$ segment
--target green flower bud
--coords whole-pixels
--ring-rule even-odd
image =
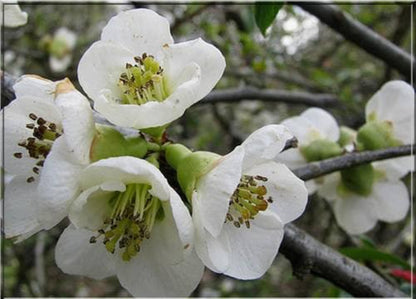
[[[97,133],[92,143],[90,150],[90,158],[91,162],[94,162],[103,159],[111,157],[126,156],[131,156],[139,158],[143,158],[146,154],[148,150],[147,146],[147,142],[140,136],[134,137],[124,137],[120,132],[113,128],[108,126],[97,125]]]
[[[353,143],[355,139],[357,132],[354,130],[345,126],[341,126],[340,129],[340,136],[337,142],[341,147],[344,147],[348,145]]]
[[[343,152],[342,148],[335,142],[325,139],[319,139],[312,142],[307,146],[300,147],[300,151],[307,161],[308,162],[318,161],[337,156],[341,155]]]
[[[373,150],[382,149],[394,146],[397,146],[401,144],[400,140],[395,139],[393,133],[393,128],[391,122],[385,121],[380,122],[369,122],[364,125],[358,130],[357,139],[358,146],[359,150]]]
[[[165,158],[169,165],[176,170],[178,169],[178,166],[181,161],[186,157],[192,153],[192,151],[188,149],[188,148],[181,144],[169,144],[164,146],[165,152]]]
[[[371,193],[372,189],[375,179],[375,172],[371,164],[365,164],[342,170],[341,173],[341,191],[343,187],[347,190],[363,196],[367,196]]]

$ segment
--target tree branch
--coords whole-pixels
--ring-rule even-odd
[[[285,226],[285,234],[279,250],[283,255],[291,261],[294,271],[294,275],[300,278],[309,273],[319,276],[331,282],[345,290],[354,296],[361,297],[406,297],[406,295],[389,284],[368,268],[344,256],[327,246],[321,243],[291,223]]]
[[[247,87],[243,88],[233,88],[229,89],[215,90],[210,93],[203,99],[199,103],[234,102],[245,100],[259,100],[267,102],[281,102],[293,104],[302,104],[312,106],[325,107],[338,105],[342,103],[333,95],[329,94],[319,94],[272,89],[261,90],[253,87]]]
[[[310,163],[303,167],[293,170],[293,173],[303,180],[307,180],[315,178],[332,172],[351,167],[368,163],[375,161],[393,158],[410,155],[410,154],[415,152],[415,145],[402,145],[404,146],[393,147],[385,149],[372,151],[367,151],[351,153],[341,156],[317,162]]]
[[[354,19],[348,14],[339,9],[333,5],[321,4],[295,3],[306,11],[315,16],[321,21],[343,36],[346,39],[352,42],[369,53],[380,59],[392,67],[396,69],[406,77],[410,78],[412,60],[411,55],[389,41],[361,23]],[[416,69],[414,61],[413,63],[413,72]]]

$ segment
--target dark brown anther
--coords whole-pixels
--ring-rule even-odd
[[[35,143],[36,139],[32,137],[28,137],[30,138],[27,138],[28,144],[30,145]]]
[[[141,64],[142,66],[143,62],[140,56],[135,56],[137,57],[134,57],[135,62]]]
[[[34,173],[39,174],[39,169],[37,167],[33,167],[33,169],[32,169]]]
[[[132,65],[130,63],[126,63],[126,69],[132,68]]]
[[[27,178],[26,182],[27,180],[27,183],[30,183],[34,181],[36,179],[34,177],[31,177]]]
[[[56,125],[57,124],[52,123],[51,122],[48,126],[51,131],[55,132],[57,128]]]
[[[41,132],[39,133],[43,135],[47,130],[47,127],[43,125],[41,125],[38,127],[38,131]]]
[[[269,180],[265,177],[258,175],[254,177],[256,178],[255,179],[263,181],[265,181],[265,182]]]
[[[15,153],[12,155],[16,158],[21,159],[22,157],[22,153]]]
[[[36,120],[37,118],[37,117],[34,113],[30,113],[29,116],[29,118],[33,119],[31,120]]]
[[[233,221],[233,216],[231,214],[227,213],[226,217],[229,221]]]
[[[273,203],[273,200],[271,196],[266,200],[270,203]]]
[[[240,223],[238,221],[234,221],[236,222],[233,222],[234,226],[238,228],[240,227]]]
[[[249,221],[245,221],[246,228],[249,229],[250,227],[250,222]]]
[[[243,224],[244,221],[242,217],[238,217],[238,220],[240,224]]]
[[[97,233],[101,234],[105,234],[105,231],[102,229],[101,229],[97,231],[99,232]]]
[[[43,167],[44,163],[44,160],[41,160],[37,162],[36,165],[42,167]]]
[[[38,117],[37,124],[41,126],[47,123],[46,122],[43,118],[40,117],[39,119]]]
[[[142,57],[143,60],[146,59],[147,55],[148,54],[144,53],[143,52]]]
[[[24,141],[18,143],[19,146],[26,147],[26,142]]]
[[[26,128],[31,129],[32,129],[36,126],[35,125],[34,123],[28,123],[30,124],[26,124]]]
[[[92,236],[89,241],[89,243],[92,243],[90,244],[95,243],[96,243],[96,237],[94,236]]]
[[[33,134],[32,135],[38,139],[41,140],[43,140],[43,135],[39,132],[38,128],[34,128]]]

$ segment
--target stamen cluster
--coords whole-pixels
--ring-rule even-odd
[[[34,113],[29,113],[28,118],[34,121],[26,124],[26,128],[33,131],[32,136],[18,143],[18,145],[26,149],[30,157],[38,160],[35,167],[34,166],[32,170],[35,174],[39,174],[39,167],[42,167],[46,158],[50,151],[53,143],[58,137],[62,135],[62,130],[55,124],[35,115]],[[23,152],[17,152],[12,155],[16,158],[19,159],[23,157]],[[33,182],[35,180],[32,176],[27,179],[27,183]]]
[[[240,228],[243,222],[248,229],[250,228],[250,220],[253,220],[258,213],[267,209],[269,203],[273,202],[271,195],[266,200],[267,188],[259,183],[266,182],[268,178],[258,175],[254,176],[244,175],[241,178],[239,183],[230,200],[225,222],[232,222],[235,227]]]
[[[104,222],[104,227],[98,231],[98,236],[92,236],[89,243],[95,243],[98,237],[104,236],[103,242],[108,252],[114,253],[118,242],[119,248],[125,248],[121,258],[125,261],[128,261],[140,251],[140,247],[142,240],[150,238],[150,234],[157,217],[160,217],[162,211],[160,200],[149,193],[150,186],[142,184],[128,184],[124,192],[116,192],[113,197],[109,200],[109,204],[112,208],[111,215]]]
[[[163,70],[153,56],[143,53],[141,57],[139,56],[134,57],[134,59],[137,64],[133,65],[128,63],[126,65],[126,71],[121,74],[119,78],[119,86],[123,92],[122,101],[123,104],[134,104],[139,105],[144,104],[150,101],[162,101],[167,98],[168,94],[164,83]]]

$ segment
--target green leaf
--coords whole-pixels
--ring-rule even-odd
[[[284,3],[280,2],[279,3],[273,2],[257,2],[256,4],[255,2],[254,12],[255,20],[258,27],[263,35],[264,36],[267,29],[272,23],[280,9],[282,8]]]
[[[341,248],[339,251],[343,254],[355,260],[364,261],[380,261],[401,266],[403,269],[408,270],[412,269],[409,263],[395,255],[388,253],[372,248],[363,248],[348,247],[344,248]]]

